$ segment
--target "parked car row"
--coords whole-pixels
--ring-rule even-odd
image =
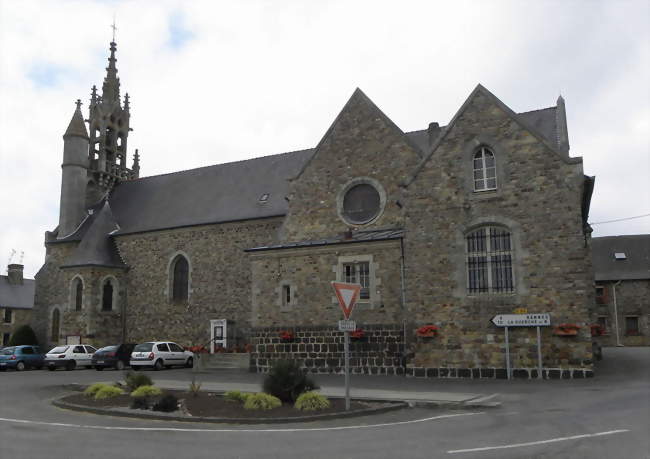
[[[94,368],[99,371],[109,367],[120,371],[129,365],[135,371],[144,368],[151,368],[157,370],[174,366],[193,367],[194,359],[194,354],[175,343],[166,341],[160,341],[137,344],[121,344],[106,346],[99,349],[85,344],[56,346],[44,355],[38,346],[25,345],[8,347],[0,349],[0,370],[13,369],[20,371],[30,368],[40,369],[45,368],[51,371],[61,368],[68,370],[73,370],[78,367]]]

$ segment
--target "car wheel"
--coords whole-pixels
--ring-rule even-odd
[[[123,361],[119,360],[118,360],[115,365],[115,369],[119,371],[123,370],[125,366]]]
[[[191,357],[187,359],[186,364],[186,368],[193,368],[193,358]]]
[[[26,367],[24,362],[21,361],[16,364],[16,370],[19,371],[24,371]]]
[[[71,371],[75,369],[76,367],[76,361],[72,360],[66,364],[66,369],[67,371]]]
[[[102,366],[95,366],[95,369],[98,371],[103,371],[104,367]]]
[[[162,370],[164,366],[163,361],[160,359],[155,362],[153,369],[156,371]]]

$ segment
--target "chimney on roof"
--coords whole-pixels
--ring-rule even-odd
[[[562,153],[568,154],[570,146],[569,145],[566,112],[565,103],[564,98],[560,95],[557,100],[556,109],[556,117],[557,137],[557,141],[558,147]]]
[[[20,264],[9,264],[7,272],[8,272],[8,280],[9,284],[16,285],[23,285],[23,275],[24,265]]]
[[[440,131],[440,127],[438,122],[431,122],[428,127],[427,131],[428,133],[428,137],[429,145],[433,144],[434,140],[438,137]]]

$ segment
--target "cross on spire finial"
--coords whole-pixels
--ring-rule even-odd
[[[82,104],[81,99],[77,99],[76,103],[77,109],[81,110],[81,106]]]
[[[112,29],[112,42],[115,42],[115,33],[117,29],[116,24],[115,17],[115,13],[114,15],[113,22],[111,26],[110,26]]]

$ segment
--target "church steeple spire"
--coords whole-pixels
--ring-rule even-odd
[[[105,102],[120,105],[120,83],[117,75],[116,60],[115,56],[116,48],[116,43],[113,41],[110,42],[110,57],[108,58],[109,64],[106,69],[107,73],[102,88],[102,100]]]

